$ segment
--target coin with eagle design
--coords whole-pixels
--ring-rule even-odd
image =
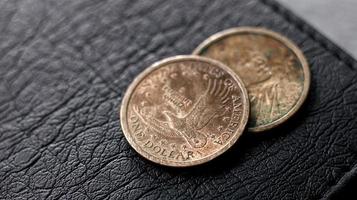
[[[137,77],[129,87],[123,99],[120,112],[120,119],[123,132],[130,145],[142,156],[156,163],[168,166],[183,167],[196,165],[207,162],[220,155],[232,146],[242,134],[248,121],[249,111],[249,101],[247,92],[241,80],[233,71],[223,64],[214,60],[197,56],[175,56],[158,62],[149,67]]]

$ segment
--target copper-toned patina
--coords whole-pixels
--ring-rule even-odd
[[[310,73],[307,61],[300,50],[290,41],[286,38],[274,32],[261,28],[243,27],[230,29],[216,34],[210,37],[201,44],[194,52],[195,54],[215,59],[224,63],[236,72],[242,79],[248,91],[251,108],[251,112],[248,124],[248,130],[255,132],[263,131],[275,127],[288,119],[299,109],[306,98],[310,83]]]
[[[139,154],[152,161],[163,165],[181,167],[196,165],[209,161],[221,154],[233,145],[242,133],[248,120],[249,114],[249,99],[242,82],[236,74],[220,62],[197,56],[176,56],[156,63],[139,75],[129,87],[123,99],[120,115],[122,128],[126,138],[131,145]]]

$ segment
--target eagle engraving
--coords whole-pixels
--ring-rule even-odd
[[[134,111],[139,118],[146,127],[149,130],[164,136],[173,137],[178,136],[184,138],[192,148],[202,148],[207,142],[207,135],[201,131],[205,127],[216,117],[224,115],[229,109],[229,107],[225,106],[230,98],[230,94],[233,88],[233,86],[222,80],[212,79],[206,77],[208,81],[207,87],[203,94],[199,96],[198,100],[193,105],[191,109],[185,114],[179,115],[167,110],[162,112],[167,121],[159,120],[149,113],[141,112],[138,107],[134,107]]]

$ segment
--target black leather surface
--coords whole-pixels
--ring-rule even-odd
[[[356,62],[304,23],[273,2],[220,0],[171,1],[165,0],[120,1],[108,0],[1,0],[0,8],[0,199],[9,199],[211,199],[316,199],[329,198],[338,192],[349,176],[356,174],[357,148],[357,71]],[[294,41],[304,52],[311,66],[312,82],[310,93],[305,104],[297,115],[282,126],[264,134],[245,134],[232,149],[211,163],[188,169],[175,169],[158,166],[138,156],[123,137],[118,117],[118,108],[125,90],[134,77],[152,63],[162,58],[179,54],[190,54],[195,47],[208,36],[223,29],[244,25],[266,27],[281,33]]]

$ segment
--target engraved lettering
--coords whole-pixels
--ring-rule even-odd
[[[220,138],[221,137],[219,137],[215,139],[214,142],[215,143],[221,145],[223,144]]]
[[[187,159],[193,158],[194,156],[193,157],[194,152],[192,151],[188,151],[187,154]]]
[[[161,151],[161,147],[157,146],[154,146],[153,150],[155,153],[159,153]]]
[[[241,103],[241,98],[236,96],[232,96],[233,104],[233,110],[231,120],[227,128],[228,135],[229,134],[233,134],[236,128],[240,125],[241,111],[242,101]]]
[[[194,152],[189,150],[190,151],[184,151],[184,152],[172,150],[168,150],[168,149],[163,147],[156,144],[150,140],[147,140],[144,144],[143,146],[151,152],[163,157],[173,159],[179,161],[183,161],[191,159],[193,159],[195,156]]]
[[[175,151],[171,151],[168,157],[174,159],[172,158],[176,158],[174,157]]]
[[[226,133],[223,133],[222,136],[221,136],[223,141],[225,142],[226,141],[230,138],[230,134]]]
[[[176,160],[185,160],[184,156],[183,156],[182,152],[179,152],[177,156],[176,155]]]
[[[166,151],[166,149],[164,147],[162,151],[161,150],[161,155],[166,157],[167,156]]]
[[[132,115],[130,119],[132,121],[131,125],[131,129],[132,128],[134,133],[138,136],[142,137],[143,135],[143,130],[141,126],[140,125],[138,117],[134,115]]]
[[[148,148],[152,148],[154,144],[152,144],[154,143],[149,140],[143,145]]]

